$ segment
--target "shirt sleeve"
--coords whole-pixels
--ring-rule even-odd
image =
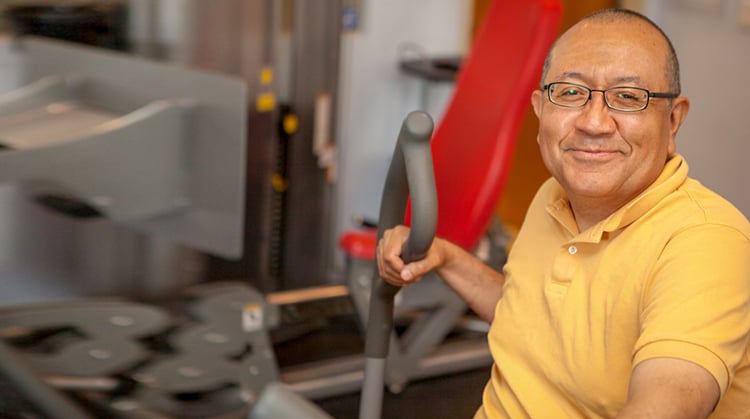
[[[734,372],[745,354],[750,336],[750,242],[745,234],[729,226],[717,224],[705,224],[685,229],[674,235],[664,248],[649,284],[644,289],[641,302],[640,335],[634,350],[634,365],[651,358],[668,357],[683,359],[701,365],[715,377],[723,395],[731,382]]]

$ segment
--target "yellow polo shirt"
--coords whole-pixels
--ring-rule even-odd
[[[750,417],[750,366],[747,353],[750,330],[750,226],[744,216],[727,201],[687,176],[689,168],[681,156],[672,157],[654,184],[628,204],[586,231],[579,232],[563,190],[552,178],[541,187],[531,205],[505,267],[506,283],[488,338],[494,361],[492,376],[487,385],[476,418],[593,418],[614,416],[626,403],[631,370],[641,361],[656,357],[672,357],[688,360],[703,366],[717,379],[723,397],[713,417]]]

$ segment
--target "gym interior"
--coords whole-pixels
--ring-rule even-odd
[[[439,235],[453,240],[499,271],[537,187],[549,177],[535,143],[537,124],[528,102],[549,45],[560,32],[592,11],[617,5],[637,10],[658,23],[671,38],[680,57],[684,88],[694,104],[689,121],[680,132],[680,152],[691,161],[691,173],[735,203],[749,217],[750,199],[744,185],[746,141],[742,110],[750,91],[744,75],[750,66],[750,1],[744,0],[399,0],[0,0],[0,418],[357,418],[468,418],[476,411],[493,362],[486,343],[487,326],[436,276],[392,294],[382,372],[369,375],[368,326],[373,289],[380,283],[373,261],[376,239],[385,227],[384,212],[396,223],[433,217]],[[407,165],[398,148],[404,133],[423,122],[411,118],[426,118],[426,155],[432,149],[437,198],[418,203],[411,175],[395,169],[403,188],[388,183],[394,166]],[[712,106],[717,91],[736,106]],[[378,388],[373,400],[364,401],[366,386]],[[720,79],[711,73],[718,65],[724,72]]]

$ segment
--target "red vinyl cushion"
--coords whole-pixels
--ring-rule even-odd
[[[339,247],[345,251],[347,255],[359,259],[374,260],[377,237],[377,229],[373,228],[360,228],[362,229],[351,230],[344,233],[339,240]]]

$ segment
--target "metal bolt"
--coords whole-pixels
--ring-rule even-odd
[[[102,360],[111,358],[112,354],[108,351],[101,349],[90,349],[88,352],[89,356],[93,358]]]
[[[135,322],[133,318],[126,316],[114,316],[109,319],[111,324],[118,326],[124,327],[133,325]]]
[[[181,367],[178,369],[178,373],[183,376],[192,378],[199,377],[203,375],[203,371],[201,369],[194,367]]]
[[[225,343],[229,341],[229,338],[225,335],[220,333],[214,332],[211,332],[204,334],[204,339],[209,342],[211,343],[220,344]]]

